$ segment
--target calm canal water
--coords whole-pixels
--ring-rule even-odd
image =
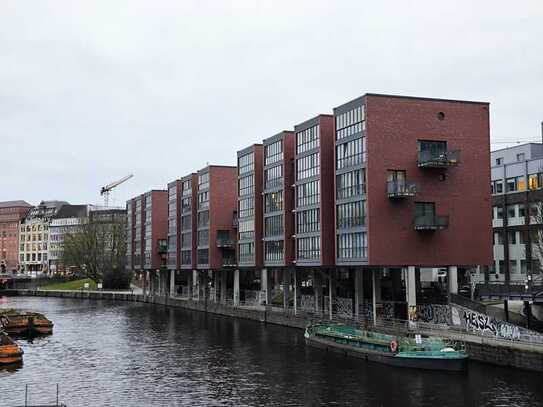
[[[399,369],[342,357],[305,346],[302,332],[298,330],[143,304],[88,301],[51,298],[0,298],[0,307],[13,307],[44,312],[55,322],[54,335],[30,341],[19,341],[25,350],[24,365],[16,370],[0,370],[0,406],[24,405],[24,386],[29,384],[30,402],[37,404],[55,401],[55,383],[60,384],[60,399],[70,407],[81,406],[273,406],[323,405],[394,406],[543,406],[543,375],[473,363],[467,373],[455,374]]]

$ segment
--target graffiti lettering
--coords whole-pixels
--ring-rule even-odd
[[[466,326],[466,330],[471,330],[475,333],[479,333],[483,334],[487,332],[498,338],[513,340],[519,340],[521,336],[520,329],[519,327],[503,321],[498,321],[486,315],[471,311],[464,310],[463,317]]]
[[[417,306],[417,317],[420,321],[429,323],[440,324],[450,324],[450,314],[448,305],[436,304],[421,304]]]

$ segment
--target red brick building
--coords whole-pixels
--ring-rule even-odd
[[[417,293],[420,289],[420,273],[422,268],[448,268],[448,290],[453,293],[457,292],[457,267],[469,268],[481,265],[488,265],[492,262],[491,205],[488,190],[490,179],[489,144],[489,107],[487,103],[372,94],[367,94],[335,109],[336,129],[336,262],[343,274],[355,280],[355,312],[359,311],[363,295],[364,280],[372,280],[374,309],[381,296],[381,284],[387,284],[391,301],[407,301],[412,314],[416,312]]]
[[[144,285],[157,293],[166,293],[167,276],[160,274],[160,268],[166,267],[167,255],[168,209],[168,190],[153,190],[127,201],[127,243],[127,265],[133,265],[132,270],[137,273],[145,272]]]
[[[31,207],[31,205],[24,201],[9,201],[5,202],[0,202],[0,273],[11,272],[16,272],[19,268],[19,226],[21,219],[23,219]]]

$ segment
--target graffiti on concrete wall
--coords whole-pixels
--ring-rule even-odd
[[[419,304],[417,307],[417,319],[422,322],[438,324],[450,324],[450,309],[448,305],[438,304]]]
[[[519,340],[521,336],[521,328],[517,326],[504,321],[499,321],[487,315],[479,313],[475,311],[454,307],[452,311],[453,313],[453,323],[458,325],[458,323],[464,326],[467,331],[483,335],[488,334],[500,339]]]

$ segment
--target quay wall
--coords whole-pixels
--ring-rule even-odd
[[[229,306],[209,301],[196,301],[159,296],[125,293],[106,292],[25,290],[12,290],[0,293],[2,295],[72,298],[100,300],[107,300],[139,302],[181,308],[201,312],[205,312],[229,317],[246,319],[266,323],[270,323],[294,328],[303,329],[311,320],[280,312]],[[532,371],[543,372],[543,346],[533,346],[523,343],[498,341],[490,337],[481,337],[473,335],[467,335],[444,331],[443,336],[455,340],[460,340],[466,343],[467,350],[473,360],[501,366],[513,367]]]

